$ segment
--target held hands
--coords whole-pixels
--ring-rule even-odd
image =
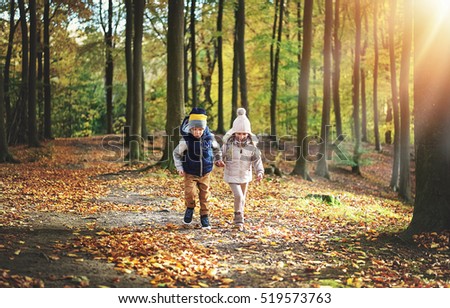
[[[215,162],[215,166],[220,167],[224,167],[225,165],[225,163],[221,160],[219,160]]]

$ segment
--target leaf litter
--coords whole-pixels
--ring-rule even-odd
[[[88,287],[121,286],[126,277],[144,287],[450,287],[449,232],[415,235],[413,243],[403,243],[397,235],[410,223],[412,207],[402,203],[383,180],[390,169],[388,155],[369,153],[375,163],[363,168],[364,177],[356,177],[340,166],[331,166],[332,181],[316,178],[311,183],[291,176],[268,176],[259,184],[251,183],[247,197],[245,230],[234,230],[232,223],[232,195],[222,178],[222,169],[214,169],[212,177],[210,206],[212,230],[201,230],[198,222],[187,228],[181,222],[184,211],[182,180],[175,174],[153,167],[145,172],[133,172],[136,167],[106,160],[100,138],[60,139],[49,142],[42,148],[13,147],[12,151],[23,163],[3,165],[0,170],[1,180],[0,220],[1,234],[0,255],[4,264],[0,266],[0,287],[47,287],[58,281],[63,286]],[[117,276],[106,281],[92,276],[61,272],[50,276],[37,272],[21,274],[27,270],[14,267],[15,262],[37,248],[52,265],[70,261],[80,268],[91,262],[110,265]],[[28,230],[32,235],[42,224],[58,226],[53,233],[57,238],[62,226],[70,235],[48,244],[49,250],[43,253],[41,247],[32,247],[19,231]],[[292,167],[292,162],[284,161],[281,168],[287,171]]]

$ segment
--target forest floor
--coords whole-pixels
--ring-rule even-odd
[[[315,176],[313,163],[311,167],[312,183],[287,174],[293,169],[293,162],[277,158],[278,167],[285,173],[282,177],[268,174],[261,183],[251,182],[247,199],[245,229],[241,231],[232,228],[233,198],[228,186],[222,181],[223,169],[217,168],[213,171],[210,210],[211,230],[201,230],[196,208],[193,226],[185,227],[182,222],[184,211],[182,179],[177,175],[156,167],[136,172],[147,165],[129,166],[123,160],[123,151],[113,137],[58,139],[46,142],[41,148],[11,147],[11,152],[22,163],[0,165],[0,287],[278,287],[450,287],[449,232],[417,235],[411,242],[403,242],[400,235],[411,219],[413,207],[398,200],[397,194],[388,187],[392,165],[389,147],[379,154],[367,146],[363,155],[362,176],[353,175],[349,166],[330,161],[330,180]]]

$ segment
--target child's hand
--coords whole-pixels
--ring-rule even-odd
[[[224,167],[225,165],[223,161],[221,160],[219,160],[215,162],[215,165],[218,167]]]
[[[180,176],[184,176],[184,174],[185,174],[183,170],[178,170],[179,177]]]
[[[257,182],[261,181],[263,178],[263,173],[258,173],[256,179]]]

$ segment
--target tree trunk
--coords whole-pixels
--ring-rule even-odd
[[[126,17],[125,42],[125,56],[126,64],[127,86],[126,111],[126,121],[124,131],[125,145],[129,146],[131,140],[130,136],[133,110],[133,70],[133,50],[132,46],[133,38],[133,0],[125,0]]]
[[[450,90],[447,83],[450,78],[450,43],[448,33],[450,26],[450,19],[441,17],[450,15],[450,9],[437,0],[415,0],[414,5],[414,106],[415,115],[414,120],[416,155],[416,195],[414,211],[412,220],[403,236],[409,240],[413,234],[424,232],[450,230],[450,191],[447,186],[450,182],[450,106],[449,102]]]
[[[204,60],[207,69],[206,72],[200,71],[202,82],[204,89],[204,95],[205,97],[202,103],[207,111],[212,109],[213,104],[213,100],[211,95],[212,89],[212,77],[214,73],[215,65],[217,58],[217,48],[214,46],[216,45],[214,42],[213,55],[211,57],[211,52],[207,42],[201,41],[205,46],[205,60]],[[214,119],[208,119],[210,126],[214,125]]]
[[[134,1],[134,29],[133,52],[133,113],[131,127],[132,137],[131,135],[130,156],[130,162],[139,162],[143,157],[143,139],[141,134],[142,128],[142,104],[143,106],[142,97],[142,49],[143,27],[143,13],[145,4],[145,0]]]
[[[30,33],[29,38],[30,42],[29,57],[29,72],[28,107],[28,145],[31,147],[36,147],[40,146],[37,130],[36,102],[36,66],[37,44],[37,29],[36,6],[36,0],[30,0],[29,4],[30,20]]]
[[[355,22],[356,26],[355,43],[355,47],[354,51],[355,55],[353,71],[353,84],[352,95],[353,111],[354,133],[354,146],[353,163],[352,172],[356,174],[361,174],[360,167],[360,163],[361,149],[360,151],[361,143],[360,116],[359,108],[360,80],[360,63],[361,49],[360,45],[361,41],[361,19],[360,0],[355,0]]]
[[[5,109],[4,90],[3,92],[4,86],[3,72],[4,71],[0,70],[0,163],[7,162],[11,162],[15,161],[9,152],[6,134],[5,119]]]
[[[361,141],[366,142],[368,142],[367,133],[367,101],[366,80],[366,72],[364,68],[361,68],[360,74],[361,94]]]
[[[191,74],[192,90],[191,88],[192,94],[192,107],[196,107],[198,99],[197,98],[197,80],[196,45],[196,32],[195,34],[196,29],[195,25],[196,17],[195,19],[196,0],[191,0],[190,23],[190,38],[191,60]]]
[[[367,131],[367,101],[366,80],[366,74],[365,64],[366,58],[366,52],[368,45],[368,35],[369,37],[368,28],[368,22],[367,9],[365,8],[363,13],[364,21],[364,30],[365,28],[364,43],[361,52],[361,77],[361,140],[364,142],[368,142]],[[363,7],[367,7],[366,3]]]
[[[340,0],[335,0],[334,32],[333,36],[334,38],[334,48],[333,52],[334,66],[334,70],[332,79],[333,93],[333,104],[335,117],[336,127],[336,135],[339,140],[343,140],[342,120],[341,116],[340,97],[340,74],[341,52],[341,42],[339,37],[340,19]]]
[[[217,40],[217,45],[218,67],[218,122],[217,133],[221,134],[225,134],[224,121],[224,115],[223,106],[224,108],[223,99],[223,85],[224,81],[223,64],[223,36],[222,32],[223,16],[224,0],[219,0],[218,8],[217,27],[217,33],[219,33]]]
[[[241,100],[241,106],[246,109],[248,118],[250,117],[249,104],[248,105],[247,90],[246,70],[245,51],[245,0],[238,0],[237,21],[238,26],[237,29],[237,42],[238,58],[239,76],[239,80]]]
[[[114,64],[112,55],[113,47],[113,27],[112,23],[113,13],[113,5],[112,0],[108,0],[108,27],[105,33],[105,79],[106,101],[106,115],[107,133],[112,135],[113,131],[113,84]]]
[[[167,111],[166,132],[168,136],[161,163],[167,168],[171,170],[175,170],[172,153],[174,148],[178,142],[179,136],[179,126],[185,114],[184,105],[184,15],[184,0],[169,0],[168,28],[167,39]]]
[[[44,130],[43,125],[44,125],[43,118],[44,103],[43,80],[43,44],[41,35],[42,31],[42,24],[39,19],[37,31],[37,108],[38,136],[39,139],[44,139],[43,132]]]
[[[400,78],[400,98],[401,120],[400,139],[401,143],[400,152],[401,157],[400,162],[400,171],[399,194],[401,198],[407,202],[412,202],[411,189],[410,162],[410,121],[409,98],[409,78],[410,72],[412,29],[412,4],[410,0],[405,0],[404,3],[405,19],[404,23],[403,44],[401,65]]]
[[[44,60],[43,70],[44,94],[44,139],[53,139],[51,115],[51,100],[50,67],[50,9],[50,0],[45,0],[44,5],[44,40],[43,44]]]
[[[303,46],[302,50],[301,61],[299,56],[300,67],[299,82],[298,104],[297,127],[297,157],[295,166],[292,174],[302,176],[303,179],[307,180],[311,180],[308,171],[307,165],[308,147],[307,133],[308,125],[307,111],[310,69],[311,60],[312,38],[312,26],[313,4],[313,0],[305,0],[303,19]],[[302,21],[298,20],[298,29],[301,29],[300,25]],[[298,30],[299,46],[300,44],[300,30]],[[298,7],[300,7],[300,1],[298,1]]]
[[[232,100],[230,126],[231,127],[233,122],[235,118],[238,107],[238,96],[239,76],[238,43],[238,26],[239,28],[238,21],[238,7],[237,3],[234,4],[235,8],[234,12],[235,14],[235,27],[234,32],[233,53],[233,57],[232,80]]]
[[[188,105],[189,101],[189,67],[188,62],[189,64],[188,57],[188,53],[190,46],[190,42],[187,42],[183,50],[184,64],[185,62],[184,69],[184,95],[185,105]],[[188,29],[184,29],[184,36],[186,36],[187,30]],[[186,25],[187,23],[185,20],[184,24]]]
[[[20,15],[21,22],[22,46],[22,68],[21,77],[20,96],[18,104],[17,104],[15,120],[17,122],[12,122],[11,129],[15,128],[18,130],[11,132],[13,140],[13,143],[26,143],[28,126],[27,117],[28,95],[29,90],[28,87],[29,82],[28,78],[29,72],[29,68],[28,27],[26,21],[26,11],[25,7],[24,0],[18,0]]]
[[[5,105],[6,127],[6,136],[9,136],[8,132],[11,128],[12,118],[11,106],[10,97],[10,67],[13,48],[14,40],[15,28],[16,30],[15,21],[15,4],[14,0],[10,0],[10,12],[9,31],[8,46],[5,60],[4,75],[4,101]]]
[[[280,58],[280,54],[282,37],[283,23],[283,19],[285,7],[284,0],[280,0],[280,15],[278,28],[277,41],[277,46],[275,55],[274,76],[273,92],[273,97],[271,101],[271,119],[273,119],[271,124],[272,130],[271,134],[275,137],[277,134],[276,123],[277,125],[277,111],[276,113],[277,107],[277,95],[278,81],[278,77]]]
[[[394,126],[394,143],[393,164],[392,175],[391,179],[390,186],[394,191],[398,190],[399,173],[400,161],[400,137],[399,116],[398,97],[398,93],[396,72],[395,49],[395,43],[394,39],[395,33],[395,16],[396,12],[397,4],[396,0],[391,0],[390,16],[389,21],[389,51],[390,63],[391,81],[392,103]]]
[[[270,48],[270,69],[271,85],[273,82],[274,72],[275,46],[274,48],[275,45],[277,29],[278,18],[279,8],[278,10],[280,0],[275,0],[274,3],[274,17],[272,27],[272,34]]]
[[[320,157],[318,161],[316,172],[317,175],[330,179],[327,161],[330,158],[327,151],[329,136],[331,101],[331,65],[332,49],[331,45],[332,41],[333,11],[333,0],[325,0],[325,19],[324,42],[324,67],[323,90],[323,104],[322,113],[321,134]]]
[[[145,113],[146,115],[145,102],[145,80],[144,71],[142,67],[141,72],[142,72],[141,83],[141,90],[142,110],[142,123],[141,128],[142,126],[141,132],[141,136],[143,137],[143,141],[144,143],[146,139],[147,140],[148,133],[147,129],[146,120]]]
[[[278,76],[280,57],[280,51],[282,34],[283,22],[284,4],[284,0],[280,0],[279,5],[277,0],[276,2],[275,9],[275,15],[274,19],[273,32],[272,43],[276,40],[275,47],[275,54],[273,55],[273,43],[271,45],[271,87],[270,110],[270,117],[271,137],[276,140],[277,132],[277,96],[278,80]],[[278,14],[277,9],[279,9],[279,18],[277,18]],[[277,33],[276,39],[275,33]]]
[[[378,12],[378,0],[373,0],[374,9],[373,24],[374,46],[374,58],[373,81],[373,105],[374,123],[375,151],[381,152],[382,149],[380,140],[379,125],[378,97],[378,74],[379,58],[378,35],[377,30],[378,24],[377,26]]]

